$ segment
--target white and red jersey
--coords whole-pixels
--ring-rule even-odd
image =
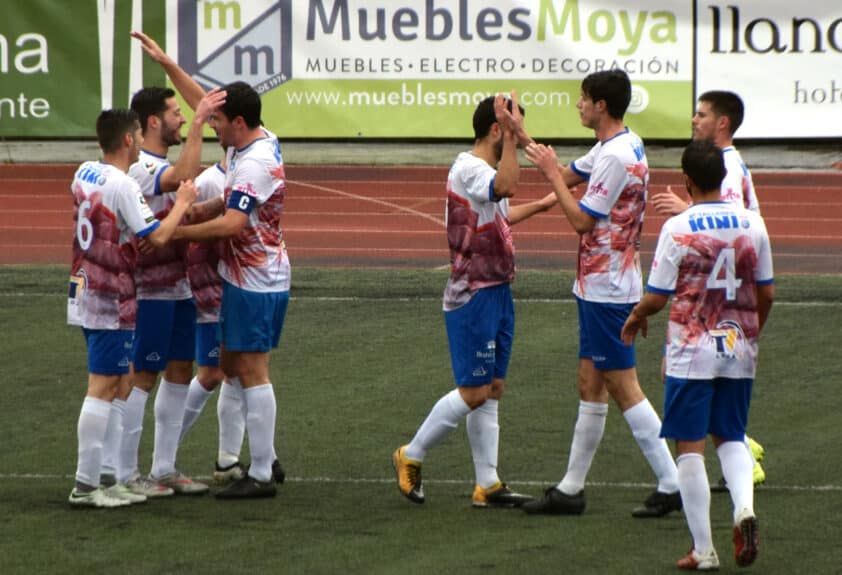
[[[221,305],[222,285],[222,279],[218,273],[219,253],[219,241],[214,240],[199,242],[191,242],[188,252],[188,260],[187,271],[191,289],[196,305],[197,323],[214,323],[219,321],[219,314]],[[202,202],[223,196],[225,181],[225,171],[220,164],[215,164],[202,172],[194,181],[198,191],[198,196],[196,202]]]
[[[219,270],[221,276],[230,283],[244,290],[259,292],[273,292],[288,291],[290,286],[290,266],[280,224],[280,220],[285,196],[285,178],[283,161],[278,140],[274,134],[264,129],[264,137],[238,149],[232,147],[228,149],[225,189],[226,210],[235,209],[228,205],[233,194],[247,196],[258,204],[248,212],[248,222],[239,234],[223,242]]]
[[[669,376],[692,379],[733,378],[752,378],[755,373],[759,327],[757,309],[756,286],[773,283],[773,269],[770,243],[764,221],[758,214],[721,200],[693,205],[684,212],[667,220],[661,230],[647,287],[649,291],[666,295],[673,294],[667,333],[666,371]]]
[[[450,252],[451,273],[444,292],[443,305],[445,310],[455,309],[467,303],[477,290],[513,281],[515,273],[514,248],[508,216],[509,206],[507,198],[496,198],[494,194],[494,181],[497,171],[485,161],[468,152],[463,152],[458,155],[449,172],[447,183],[447,202],[446,213],[447,233]]]
[[[723,149],[723,157],[726,170],[726,174],[721,185],[721,200],[733,203],[755,212],[759,214],[760,210],[751,175],[742,159],[740,154],[732,145]]]
[[[188,241],[170,241],[164,246],[155,250],[149,254],[138,253],[135,274],[135,281],[138,299],[163,300],[182,300],[191,298],[190,286],[187,278],[186,265]],[[128,174],[137,181],[146,200],[158,220],[165,218],[175,203],[176,192],[162,193],[160,189],[160,181],[164,172],[171,167],[167,158],[142,150],[137,162],[130,167]]]
[[[94,161],[82,163],[75,173],[71,188],[75,209],[75,226],[68,306],[68,323],[90,329],[134,329],[137,309],[133,276],[135,253],[131,240],[134,234],[142,238],[160,226],[146,202],[136,182],[117,167],[99,162]]]
[[[587,190],[578,205],[596,220],[594,229],[580,236],[576,278],[572,292],[578,297],[591,302],[612,303],[635,303],[642,297],[642,279],[639,256],[639,251],[649,176],[649,171],[643,141],[626,127],[624,131],[605,141],[599,142],[584,156],[574,161],[570,166],[573,171],[587,180]]]

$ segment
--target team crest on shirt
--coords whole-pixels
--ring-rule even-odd
[[[716,328],[709,331],[716,347],[716,358],[721,359],[738,359],[742,358],[743,344],[745,340],[745,336],[739,324],[731,320],[727,320],[717,324]]]
[[[154,175],[157,170],[158,164],[155,162],[150,161],[147,161],[143,162],[143,169],[149,173],[150,175]]]

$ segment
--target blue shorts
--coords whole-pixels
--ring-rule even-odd
[[[226,351],[251,352],[267,352],[278,345],[289,300],[289,291],[267,293],[244,290],[227,282],[223,282],[222,304],[219,323],[220,331],[220,340]]]
[[[104,375],[121,375],[129,373],[131,357],[133,334],[132,330],[95,330],[82,328],[83,334],[86,340],[88,355],[88,369],[89,373]]]
[[[579,358],[592,360],[595,369],[605,371],[632,368],[636,365],[635,349],[634,344],[626,345],[621,338],[622,327],[635,304],[623,304],[588,302],[577,297],[579,340]]]
[[[459,308],[444,313],[449,344],[452,368],[457,386],[479,386],[491,383],[493,378],[505,379],[512,349],[515,323],[513,300],[509,283],[478,290],[466,304]]]
[[[747,425],[753,382],[753,378],[737,379],[717,378],[708,380],[696,379],[684,379],[667,376],[665,380],[665,404],[661,437],[687,441],[697,441],[711,434],[728,441],[743,441]]]
[[[219,367],[220,348],[219,341],[219,326],[218,322],[196,324],[196,347],[195,352],[196,362],[198,366],[209,367]]]
[[[159,372],[164,370],[169,360],[186,361],[194,361],[195,348],[196,312],[194,299],[190,299],[173,301],[165,300],[138,300],[138,308],[133,353],[134,370],[139,371]]]

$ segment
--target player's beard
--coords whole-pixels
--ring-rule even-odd
[[[501,137],[494,145],[494,151],[496,162],[499,163],[502,157],[503,149],[503,138]]]
[[[178,145],[182,143],[182,138],[180,132],[180,126],[173,129],[169,128],[165,128],[162,132],[161,136],[163,141],[167,146],[171,146]]]

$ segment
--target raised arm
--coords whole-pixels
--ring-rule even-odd
[[[503,134],[503,148],[501,158],[497,168],[497,172],[494,182],[494,193],[497,198],[511,197],[515,194],[516,188],[519,181],[520,169],[517,153],[517,137],[515,131],[519,123],[522,127],[522,117],[518,108],[516,96],[512,91],[512,112],[508,112],[507,105],[508,100],[501,93],[495,97],[494,104],[495,115]]]
[[[132,31],[131,36],[139,40],[143,50],[151,59],[160,64],[175,87],[187,103],[191,109],[196,110],[205,93],[204,89],[191,77],[170,57],[161,49],[157,42],[141,31]]]
[[[200,168],[203,139],[203,126],[213,112],[225,102],[226,92],[216,89],[209,92],[201,98],[190,126],[188,134],[178,159],[170,168],[164,171],[160,181],[160,189],[163,194],[177,189],[182,181],[195,177]]]

